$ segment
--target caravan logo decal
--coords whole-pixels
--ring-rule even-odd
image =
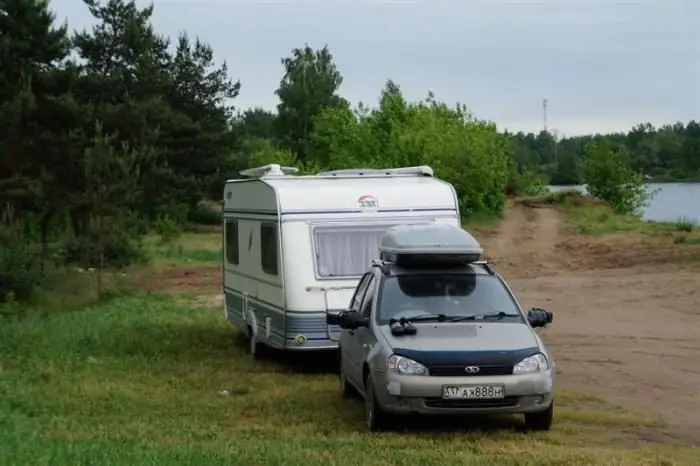
[[[358,198],[358,205],[360,209],[365,210],[378,210],[379,206],[377,198],[371,195],[363,195]]]

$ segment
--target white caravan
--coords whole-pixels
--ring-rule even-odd
[[[224,248],[223,285],[226,318],[245,332],[249,339],[251,353],[256,354],[260,344],[287,350],[317,350],[336,349],[341,328],[327,325],[326,312],[347,309],[359,278],[379,256],[379,245],[382,234],[387,228],[401,224],[439,223],[461,225],[457,198],[453,185],[433,177],[432,168],[424,166],[379,170],[354,169],[325,172],[310,176],[295,176],[296,169],[272,164],[239,172],[248,179],[228,180],[225,185],[223,217],[224,229]]]

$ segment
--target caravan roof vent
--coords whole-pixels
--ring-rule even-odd
[[[354,169],[343,169],[319,172],[316,176],[323,176],[340,177],[344,176],[348,177],[365,176],[383,176],[402,175],[425,176],[433,177],[434,175],[432,168],[428,166],[415,166],[413,167],[405,167],[382,169],[366,169],[362,168]]]
[[[458,226],[448,225],[428,224],[430,225],[402,225],[390,228],[383,235],[380,246],[380,255],[383,260],[394,263],[402,267],[441,267],[461,265],[477,261],[483,253],[483,249],[477,240],[469,233]]]
[[[280,166],[279,164],[270,164],[264,166],[252,168],[240,171],[239,174],[243,176],[250,177],[256,177],[281,176],[285,176],[293,174],[299,171],[297,168],[293,167]]]

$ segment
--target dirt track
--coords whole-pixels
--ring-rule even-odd
[[[570,256],[573,250],[580,256],[586,247],[596,248],[595,239],[572,248],[570,233],[557,211],[552,209],[519,207],[511,209],[495,234],[486,234],[481,239],[486,251],[509,281],[525,307],[539,306],[555,312],[555,323],[542,333],[557,363],[559,386],[601,397],[634,410],[660,416],[668,425],[664,432],[640,433],[646,440],[700,443],[700,323],[700,274],[696,271],[665,265],[610,268],[617,259],[611,255],[607,264],[601,263],[601,269],[576,271],[576,258]]]

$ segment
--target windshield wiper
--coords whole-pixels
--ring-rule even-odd
[[[488,320],[492,319],[499,320],[506,318],[518,317],[521,315],[514,313],[508,313],[502,311],[498,312],[479,314],[464,316],[450,316],[446,319],[451,322],[465,321],[482,320]]]
[[[426,321],[433,321],[444,322],[449,317],[444,314],[425,314],[422,315],[411,317],[391,318],[389,322],[390,324],[397,323],[413,322]]]
[[[506,318],[512,318],[519,317],[521,314],[513,313],[508,313],[502,311],[498,312],[469,315],[457,315],[435,314],[427,314],[411,317],[391,318],[388,324],[401,323],[401,324],[425,321],[450,322],[470,321],[481,320],[500,320]]]

